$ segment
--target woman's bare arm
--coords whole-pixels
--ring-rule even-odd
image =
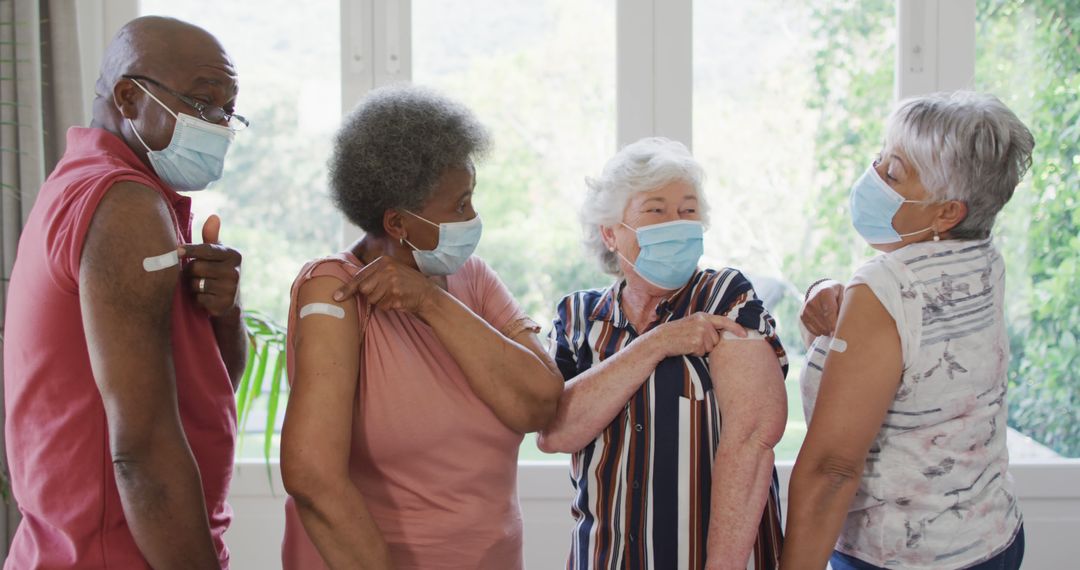
[[[847,290],[842,306],[835,336],[848,344],[845,352],[831,351],[826,360],[821,386],[807,437],[796,461],[790,484],[787,530],[782,561],[783,570],[825,568],[844,522],[852,499],[860,483],[866,456],[894,400],[902,374],[901,345],[895,322],[871,290],[866,285],[856,285]]]
[[[286,490],[295,500],[303,526],[329,568],[384,569],[391,567],[387,546],[376,523],[368,510],[363,496],[350,477],[349,464],[360,363],[361,334],[356,299],[351,297],[335,304],[344,309],[344,319],[317,313],[297,321],[295,357],[296,366],[282,432],[281,471]],[[333,292],[341,282],[331,277],[317,277],[302,285],[297,302],[301,308],[310,303],[329,303]]]

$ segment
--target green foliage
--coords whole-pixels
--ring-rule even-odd
[[[999,234],[1004,234],[1006,260],[1010,264],[1009,285],[1012,359],[1010,373],[1010,424],[1068,457],[1080,456],[1080,352],[1077,342],[1080,331],[1080,199],[1080,0],[980,0],[978,4],[978,27],[979,49],[976,80],[980,89],[996,93],[1024,120],[1037,138],[1032,169],[999,222]]]
[[[796,269],[788,276],[800,283],[824,275],[845,275],[866,256],[869,250],[851,229],[847,201],[850,185],[866,168],[882,144],[884,119],[892,105],[895,52],[895,5],[889,0],[856,3],[818,2],[814,7],[815,35],[822,44],[813,57],[818,92],[811,96],[810,105],[820,112],[817,141],[816,228],[798,256],[790,259],[789,266]]]
[[[239,439],[238,447],[242,447],[247,424],[252,412],[266,409],[266,415],[261,427],[263,438],[262,453],[269,470],[270,459],[277,455],[273,447],[278,426],[278,410],[283,408],[283,397],[287,400],[286,353],[286,330],[267,315],[254,311],[245,311],[244,321],[248,334],[249,346],[246,366],[237,390],[237,411]]]
[[[813,2],[810,18],[815,47],[813,54],[814,81],[808,104],[818,113],[815,135],[815,167],[811,204],[808,214],[814,222],[798,245],[784,256],[784,277],[801,291],[820,277],[848,278],[859,263],[871,256],[871,251],[851,228],[847,204],[849,189],[882,146],[884,121],[893,104],[893,80],[896,44],[895,3],[891,0],[844,2],[822,0]],[[773,309],[779,322],[789,326],[781,327],[785,347],[802,347],[795,325],[802,299],[789,295]]]

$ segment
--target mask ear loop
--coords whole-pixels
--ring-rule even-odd
[[[175,113],[135,79],[127,79],[137,86],[152,99],[173,116],[175,120],[179,120],[179,116]],[[147,152],[154,152],[145,142],[138,131],[131,118],[124,117],[128,122],[137,139],[143,145]],[[120,110],[118,105],[117,109]]]
[[[609,251],[614,253],[631,267],[635,267],[635,263],[632,262],[627,258],[613,246],[609,246]],[[633,232],[634,232],[635,236],[637,235],[637,229],[630,226],[624,222],[619,221],[620,225]]]
[[[918,231],[901,234],[897,234],[902,238],[920,234],[929,231],[934,231],[935,237],[934,241],[939,241],[939,239],[936,230],[931,226]]]
[[[135,84],[145,93],[156,102],[161,106],[175,118],[173,119],[179,120],[177,113],[173,112],[169,107],[162,102],[147,89],[136,80],[134,79],[128,79]]]
[[[620,258],[630,266],[635,272],[637,271],[634,262],[632,262],[627,258],[613,246],[609,246],[609,251],[613,253]]]
[[[409,240],[404,237],[399,238],[399,243],[403,248],[405,244],[410,246],[414,251],[435,251],[433,250],[422,250],[410,242]],[[437,228],[440,228],[440,225],[430,221],[425,218],[406,209],[403,209],[403,211]]]
[[[402,210],[417,218],[439,229],[440,224],[435,223],[430,221],[423,217],[418,215],[411,211],[406,209],[407,210]]]
[[[897,234],[902,238],[920,234],[927,231],[933,231],[933,241],[937,242],[940,241],[940,235],[934,226],[929,226],[929,227],[913,232],[902,234]],[[932,200],[908,200],[904,199],[902,203],[922,204],[923,203],[932,202]]]
[[[147,152],[154,152],[145,142],[139,133],[133,122],[129,117],[124,119],[127,120],[132,130],[139,142],[143,145]]]

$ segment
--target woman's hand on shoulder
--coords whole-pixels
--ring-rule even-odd
[[[680,319],[662,324],[645,335],[643,339],[654,347],[660,359],[675,356],[687,355],[702,356],[708,355],[721,340],[721,332],[729,331],[740,337],[746,337],[745,329],[730,318],[703,312],[697,312]]]
[[[361,269],[350,282],[339,288],[334,294],[334,298],[339,301],[355,295],[362,295],[369,304],[383,310],[395,310],[418,314],[424,309],[426,304],[434,298],[439,288],[426,276],[417,270],[407,266],[388,256],[382,256]]]
[[[834,280],[826,280],[812,286],[808,293],[806,301],[800,311],[799,318],[806,329],[814,336],[831,336],[836,328],[837,322],[844,296],[844,285]]]

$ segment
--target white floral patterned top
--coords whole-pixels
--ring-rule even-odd
[[[1022,518],[1012,488],[1006,444],[1008,343],[1004,313],[1005,263],[990,239],[975,241],[922,242],[873,258],[858,270],[849,285],[868,285],[895,321],[902,345],[903,375],[894,402],[868,454],[862,480],[836,547],[840,552],[885,568],[936,569],[964,568],[994,556],[1011,544]],[[806,416],[810,420],[831,338],[821,336],[813,342],[801,380]]]

